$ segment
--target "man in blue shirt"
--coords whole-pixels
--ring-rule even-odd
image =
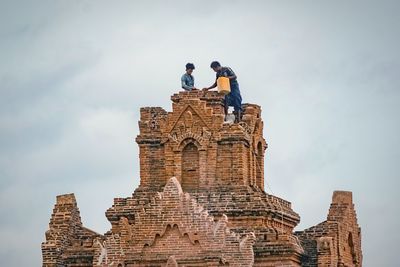
[[[195,67],[193,63],[187,63],[186,66],[186,73],[182,75],[181,80],[181,85],[184,90],[189,91],[193,90],[197,90],[198,89],[194,87],[194,78],[192,75],[192,73],[195,68]]]
[[[217,87],[217,79],[222,76],[229,78],[231,92],[225,96],[224,103],[225,101],[225,115],[227,115],[229,106],[233,106],[234,108],[235,121],[238,122],[241,120],[242,112],[242,98],[240,93],[239,86],[236,75],[231,68],[227,67],[222,67],[218,61],[213,61],[210,66],[216,73],[216,79],[213,85],[207,88],[204,88],[204,90],[209,90],[213,88]]]

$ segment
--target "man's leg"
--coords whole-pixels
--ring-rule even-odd
[[[228,111],[229,107],[229,103],[227,102],[229,102],[228,97],[228,95],[225,95],[224,100],[224,112],[225,114],[224,121],[228,120],[227,119]]]
[[[242,110],[238,108],[237,110],[235,106],[234,108],[235,108],[234,112],[235,118],[235,122],[237,122],[237,123],[241,121],[242,115]]]
[[[231,87],[231,95],[233,102],[232,100],[233,107],[234,105],[235,122],[239,122],[241,120],[242,116],[242,100],[238,84],[236,84]]]

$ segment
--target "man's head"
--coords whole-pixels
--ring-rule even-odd
[[[213,61],[210,66],[215,72],[218,72],[221,68],[221,64],[217,61]]]
[[[192,63],[187,63],[186,66],[186,72],[189,74],[191,74],[195,68],[194,64]]]

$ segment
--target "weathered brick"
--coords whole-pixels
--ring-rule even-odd
[[[362,259],[360,229],[357,223],[351,192],[335,192],[327,221],[302,232],[293,233],[293,229],[300,221],[299,215],[290,208],[292,203],[264,192],[264,153],[268,146],[263,136],[263,124],[260,105],[244,104],[243,120],[239,123],[224,123],[223,97],[215,92],[194,91],[176,93],[172,97],[172,111],[168,112],[159,107],[146,107],[140,109],[139,134],[136,139],[139,146],[140,170],[140,184],[131,197],[114,199],[114,205],[105,212],[112,226],[103,236],[83,227],[73,194],[58,196],[46,236],[46,241],[42,244],[43,266],[131,266],[218,266],[222,265],[237,266],[361,266]]]

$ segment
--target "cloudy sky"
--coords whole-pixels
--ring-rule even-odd
[[[289,200],[302,218],[298,230],[320,223],[326,218],[333,190],[352,190],[363,235],[364,266],[396,266],[398,262],[399,227],[400,101],[399,75],[400,71],[400,26],[398,1],[168,1],[95,1],[73,0],[27,1],[0,1],[0,257],[4,266],[41,266],[41,245],[57,195],[72,192],[76,194],[84,225],[103,234],[110,226],[104,215],[105,210],[112,205],[113,197],[128,197],[139,183],[138,149],[134,139],[138,132],[137,122],[140,106],[160,106],[170,111],[170,95],[179,90],[179,80],[188,61],[196,63],[195,77],[198,87],[209,86],[215,76],[208,64],[215,59],[237,72],[244,102],[258,103],[263,108],[264,130],[269,147],[265,161],[268,192]]]

